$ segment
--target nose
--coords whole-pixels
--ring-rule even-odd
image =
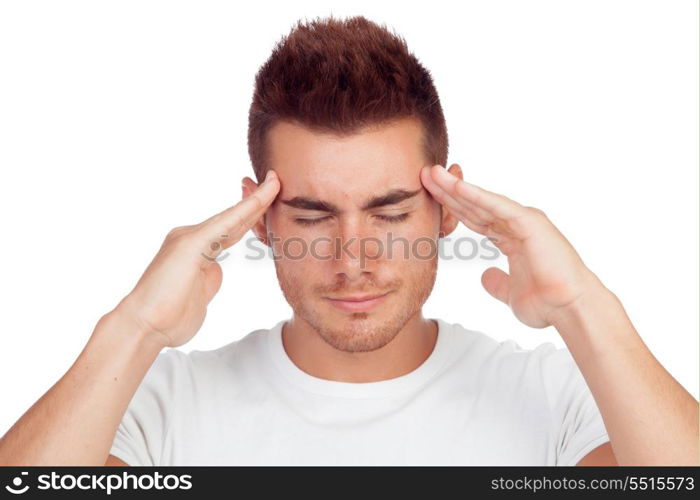
[[[346,220],[338,225],[338,230],[333,243],[335,271],[344,275],[349,280],[356,280],[375,270],[377,263],[381,258],[383,251],[383,242],[379,236],[361,221],[357,220]]]

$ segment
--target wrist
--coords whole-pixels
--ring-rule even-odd
[[[101,317],[97,323],[85,347],[70,370],[84,375],[89,369],[91,384],[96,385],[105,384],[118,392],[124,390],[123,395],[133,395],[132,389],[136,388],[163,348],[118,310],[114,309]]]
[[[566,305],[558,308],[554,310],[550,313],[548,318],[551,325],[558,329],[574,322],[579,322],[588,315],[600,310],[601,307],[608,307],[616,301],[616,298],[612,292],[601,284],[590,286],[575,299]]]
[[[121,323],[131,330],[140,340],[143,344],[154,344],[160,348],[170,347],[172,343],[170,338],[162,331],[154,327],[146,321],[144,321],[139,313],[139,299],[130,294],[125,296],[113,310],[109,314],[115,317]]]
[[[110,338],[110,341],[118,344],[128,346],[132,349],[154,357],[164,348],[168,346],[164,335],[150,328],[142,322],[134,315],[130,313],[127,307],[124,307],[122,302],[111,311],[107,313],[100,319],[97,330],[101,331],[103,335]]]
[[[619,298],[611,291],[601,284],[588,289],[570,304],[555,311],[550,316],[551,324],[555,327],[571,351],[584,350],[597,353],[604,353],[609,351],[612,345],[622,348],[637,342],[638,338]]]

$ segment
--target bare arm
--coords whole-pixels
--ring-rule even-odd
[[[275,174],[242,201],[197,225],[179,227],[170,231],[160,249],[133,290],[115,308],[100,319],[82,352],[63,377],[26,412],[0,440],[0,465],[118,465],[120,461],[109,454],[119,424],[143,378],[163,348],[180,346],[190,340],[200,328],[205,318],[207,306],[222,284],[222,270],[216,259],[217,254],[236,243],[265,212],[277,195],[280,185]]]
[[[111,455],[110,454],[105,464],[105,466],[128,466],[130,465],[126,463],[120,459]]]
[[[609,434],[616,459],[622,465],[698,465],[698,402],[659,362],[648,349],[632,324],[618,298],[605,287],[590,292],[552,316],[554,325],[565,340],[595,398]]]
[[[524,206],[504,196],[463,181],[460,167],[455,163],[449,172],[440,166],[426,167],[421,171],[421,180],[434,197],[469,228],[488,237],[508,258],[509,273],[492,266],[481,277],[482,284],[488,293],[510,307],[521,322],[533,328],[555,327],[567,345],[590,389],[602,416],[610,441],[583,458],[579,465],[698,465],[698,402],[655,358],[636,331],[619,300],[584,263],[571,244],[540,209]]]
[[[136,389],[163,346],[154,341],[115,309],[101,318],[94,330],[86,346],[64,376],[21,417],[0,441],[0,465],[104,465],[118,426]]]

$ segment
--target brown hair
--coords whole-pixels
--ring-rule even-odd
[[[296,123],[314,131],[342,136],[357,133],[364,127],[382,125],[401,118],[417,117],[424,127],[423,149],[428,163],[446,165],[448,149],[447,128],[438,95],[429,72],[408,49],[404,39],[362,16],[342,20],[331,17],[324,19],[317,18],[304,24],[299,20],[286,37],[282,37],[256,75],[253,99],[249,112],[248,149],[257,182],[262,181],[268,168],[265,137],[270,128],[278,121]]]

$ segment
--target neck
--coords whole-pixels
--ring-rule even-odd
[[[436,321],[425,319],[419,310],[387,345],[373,351],[363,352],[348,352],[339,350],[326,343],[323,339],[309,323],[295,315],[292,319],[283,325],[282,338],[285,351],[294,364],[303,371],[318,378],[335,381],[360,383],[386,380],[408,374],[420,366],[431,354],[437,341],[438,327]]]

